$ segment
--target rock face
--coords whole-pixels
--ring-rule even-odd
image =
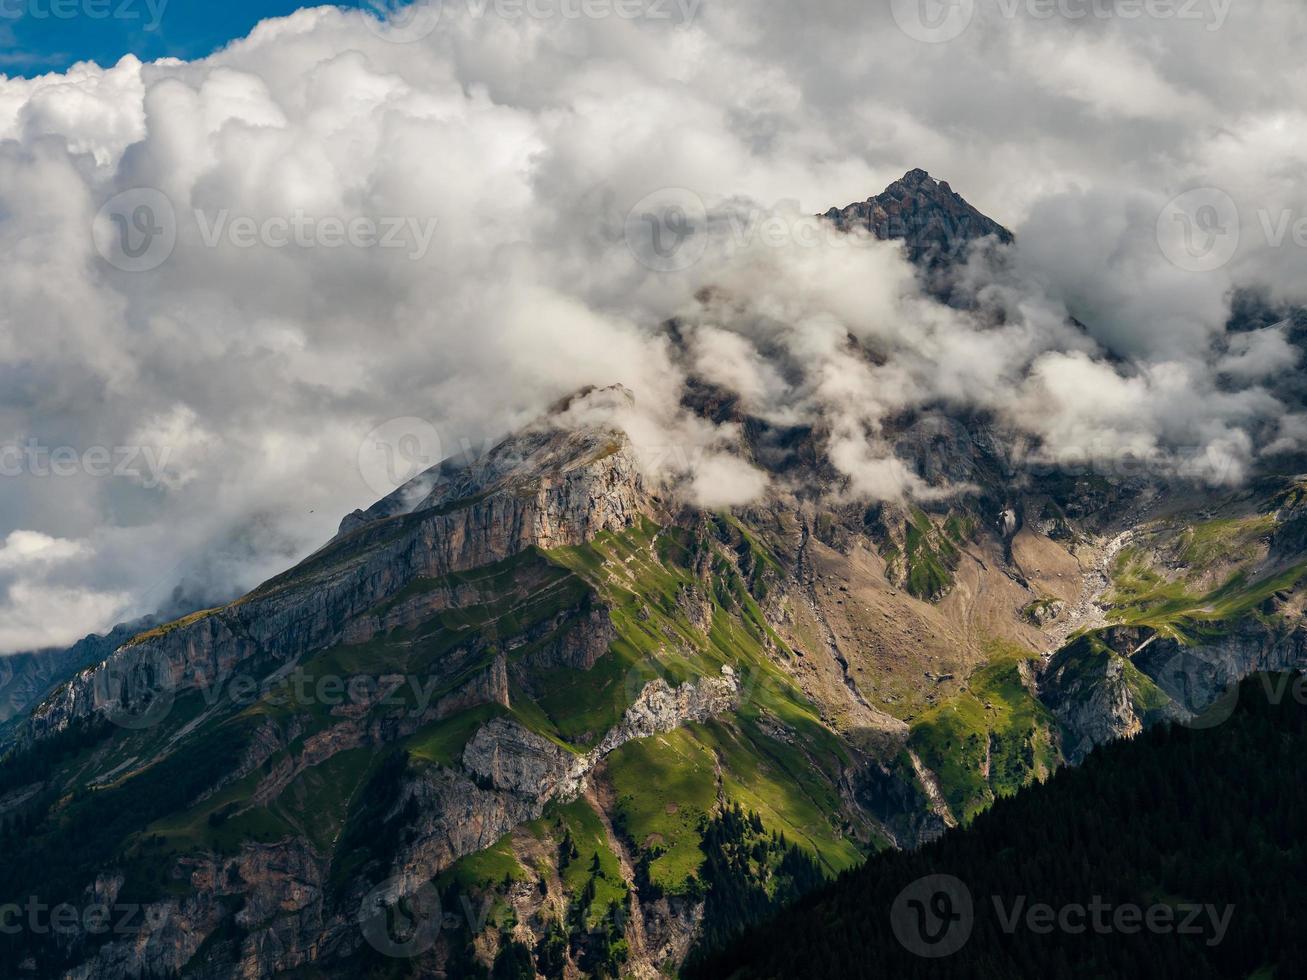
[[[1043,699],[1052,709],[1064,732],[1063,751],[1068,761],[1076,765],[1097,745],[1119,738],[1134,737],[1150,719],[1147,707],[1140,701],[1137,689],[1130,684],[1130,664],[1126,658],[1110,654],[1100,662],[1082,671],[1055,664],[1051,665],[1043,687]]]
[[[514,719],[496,718],[482,725],[464,748],[461,769],[436,767],[406,781],[386,820],[412,813],[401,849],[385,872],[388,881],[422,882],[431,880],[462,857],[487,848],[522,823],[539,818],[551,800],[572,801],[584,790],[586,777],[605,756],[631,740],[674,729],[690,721],[705,721],[735,708],[740,686],[728,668],[721,676],[673,688],[660,680],[647,684],[619,724],[605,734],[594,750],[579,755],[527,729]],[[358,944],[357,923],[347,912],[358,907],[357,895],[334,912],[327,905],[328,865],[301,841],[294,839],[274,845],[245,845],[236,857],[181,861],[177,872],[186,878],[191,894],[149,907],[141,930],[131,943],[111,943],[67,977],[83,980],[169,974],[188,964],[205,937],[220,929],[230,914],[223,900],[242,899],[233,923],[249,933],[236,950],[228,950],[233,963],[211,974],[223,978],[271,976],[310,963],[325,949],[345,950]],[[105,901],[112,902],[123,882],[115,881]]]
[[[389,872],[393,878],[408,881],[427,881],[464,856],[489,847],[524,822],[539,819],[550,802],[571,802],[587,790],[587,779],[609,754],[631,741],[671,731],[683,725],[728,715],[738,707],[741,686],[730,668],[723,668],[722,676],[672,687],[660,679],[644,686],[619,723],[603,735],[594,749],[579,754],[529,730],[514,719],[496,718],[481,726],[463,749],[462,772],[445,769],[431,770],[408,786],[396,810],[416,804],[417,820],[409,831],[411,841]],[[686,953],[698,913],[683,903],[662,901],[648,910],[647,922],[665,948],[654,959],[676,963]],[[539,896],[527,896],[518,904],[525,908],[539,907]]]
[[[512,719],[495,719],[480,728],[464,748],[463,766],[471,775],[496,790],[522,795],[539,802],[541,808],[552,799],[572,800],[581,792],[585,778],[604,757],[630,741],[670,731],[690,721],[702,722],[733,709],[739,686],[729,667],[720,679],[706,679],[672,688],[662,679],[647,684],[628,709],[621,723],[607,732],[592,751],[578,755],[525,728]]]
[[[1139,670],[1152,679],[1174,704],[1178,715],[1187,722],[1202,725],[1218,724],[1222,719],[1220,713],[1230,707],[1224,699],[1237,689],[1239,681],[1254,673],[1300,669],[1307,664],[1307,627],[1300,622],[1290,626],[1271,625],[1256,618],[1239,621],[1225,636],[1184,645],[1169,637],[1160,637],[1137,650],[1133,659]]]
[[[137,717],[159,701],[230,675],[257,653],[286,661],[349,638],[356,641],[381,625],[369,611],[417,579],[434,579],[500,562],[532,547],[549,548],[585,543],[601,532],[625,529],[652,508],[624,435],[607,429],[561,430],[545,426],[504,442],[483,462],[436,488],[412,511],[364,521],[295,568],[233,604],[140,635],[95,667],[81,672],[38,707],[29,721],[28,735],[37,737],[64,729],[71,721],[97,714]],[[447,601],[457,602],[456,586]]]
[[[1300,483],[1285,493],[1279,501],[1280,509],[1277,515],[1277,527],[1271,543],[1271,557],[1283,560],[1291,560],[1307,551],[1307,487]]]
[[[573,799],[579,790],[580,781],[589,767],[584,757],[576,755],[544,737],[531,732],[514,719],[493,719],[480,728],[464,748],[463,766],[473,776],[495,790],[538,798],[545,802],[558,795]]]
[[[91,634],[65,650],[54,649],[0,656],[0,732],[15,720],[19,721],[53,689],[77,673],[99,662],[138,632],[156,625],[153,617],[118,625],[106,635]]]
[[[848,790],[854,797],[859,807],[874,815],[887,832],[893,846],[910,850],[937,838],[955,822],[930,778],[923,779],[914,771],[911,778],[887,764],[872,763],[854,770],[850,775]],[[920,765],[920,760],[908,757],[913,768]],[[893,765],[903,766],[901,761]]]
[[[311,943],[324,933],[328,866],[301,841],[291,840],[269,845],[246,844],[235,857],[182,861],[176,871],[189,888],[187,896],[147,905],[133,924],[131,938],[117,939],[100,947],[92,958],[62,975],[65,980],[127,980],[134,977],[176,975],[195,955],[202,943],[229,919],[253,932],[238,944],[219,942],[217,946],[239,945],[240,972],[224,970],[209,972],[201,965],[198,977],[268,977],[301,966],[318,952]],[[119,877],[99,880],[88,900],[113,905],[124,883]]]
[[[1165,719],[1203,726],[1218,725],[1234,706],[1226,700],[1236,689],[1240,680],[1254,673],[1298,669],[1307,664],[1307,626],[1279,627],[1251,618],[1237,622],[1225,635],[1188,644],[1144,628],[1110,627],[1070,645],[1051,660],[1041,680],[1041,697],[1053,710],[1064,730],[1064,749],[1068,762],[1079,763],[1096,745],[1136,735],[1146,726]],[[1078,654],[1089,640],[1101,646],[1098,655],[1081,659]]]
[[[976,209],[951,189],[948,183],[936,180],[923,170],[914,168],[880,194],[842,208],[832,208],[823,215],[842,230],[862,228],[883,240],[902,240],[912,261],[930,267],[962,259],[973,241],[989,236],[1004,244],[1014,241],[1012,233]]]

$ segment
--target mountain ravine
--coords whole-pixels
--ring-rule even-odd
[[[1253,671],[1304,666],[1303,580],[1307,570],[1307,484],[1293,471],[1261,473],[1243,489],[1216,491],[1156,476],[1029,470],[1009,450],[1015,438],[990,419],[921,411],[890,432],[902,464],[942,492],[921,503],[851,501],[825,460],[828,432],[783,428],[748,415],[728,393],[693,378],[681,397],[687,412],[739,423],[741,455],[774,477],[765,499],[746,507],[710,513],[645,475],[638,449],[617,425],[593,422],[598,406],[640,397],[619,387],[578,392],[480,458],[448,460],[342,524],[339,534],[306,560],[232,603],[137,633],[48,693],[15,731],[0,773],[3,902],[79,910],[70,927],[0,934],[4,976],[95,978],[415,977],[664,975],[879,848],[915,848],[1105,741],[1134,734],[1159,719],[1214,725],[1233,683]],[[897,239],[954,306],[967,299],[940,284],[971,241],[1004,248],[1012,236],[917,170],[882,195],[827,217]],[[132,911],[109,929],[87,910]]]

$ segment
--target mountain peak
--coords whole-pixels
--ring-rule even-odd
[[[546,412],[546,418],[552,418],[563,415],[583,403],[601,406],[629,406],[635,403],[634,393],[620,382],[605,386],[586,385],[567,394],[553,403]]]
[[[831,208],[823,215],[841,230],[863,228],[882,240],[902,240],[912,261],[930,268],[963,259],[972,241],[990,236],[1007,245],[1015,239],[1011,232],[978,210],[953,190],[947,182],[936,180],[924,169],[914,168],[891,184],[881,193],[842,208]]]
[[[622,384],[603,386],[586,385],[555,401],[541,417],[506,436],[482,456],[467,451],[444,459],[416,475],[365,510],[359,509],[345,516],[338,529],[336,539],[374,521],[444,506],[459,499],[489,495],[510,485],[523,486],[563,473],[623,450],[629,444],[626,435],[607,421],[613,411],[634,404],[635,395]]]

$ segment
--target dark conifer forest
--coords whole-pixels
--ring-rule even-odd
[[[1157,726],[1132,739],[1097,749],[1081,767],[1063,769],[1047,782],[997,802],[990,811],[914,853],[885,852],[746,934],[723,952],[689,965],[692,978],[1014,978],[1184,978],[1290,978],[1304,976],[1307,963],[1307,710],[1293,677],[1266,674],[1244,681],[1233,716],[1210,727]]]

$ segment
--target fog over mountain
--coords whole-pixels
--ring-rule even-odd
[[[342,515],[384,496],[416,463],[481,449],[580,386],[622,384],[635,395],[596,406],[628,429],[645,470],[704,507],[742,504],[766,492],[773,477],[734,454],[739,432],[681,408],[687,375],[733,390],[748,413],[778,424],[821,424],[843,496],[876,501],[936,493],[895,458],[884,422],[925,406],[984,413],[1043,453],[1181,461],[1196,481],[1237,484],[1267,454],[1307,450],[1307,421],[1290,383],[1302,357],[1289,309],[1307,300],[1307,116],[1302,107],[1307,10],[1289,2],[1203,3],[1169,17],[1131,16],[1126,5],[1063,3],[1046,19],[1012,3],[982,0],[957,38],[934,44],[901,29],[902,4],[703,3],[646,5],[640,18],[569,16],[561,3],[514,16],[501,6],[451,3],[387,27],[365,13],[320,7],[268,22],[204,61],[78,65],[65,74],[0,82],[0,653],[62,644],[159,607],[216,602],[251,586],[331,538]],[[918,167],[1014,233],[934,281],[891,243],[814,217],[876,194]],[[114,251],[115,233],[155,227],[166,227],[140,256]],[[1262,303],[1231,332],[1230,323],[1242,290],[1258,290]],[[1191,235],[1216,236],[1216,255],[1183,250]]]

